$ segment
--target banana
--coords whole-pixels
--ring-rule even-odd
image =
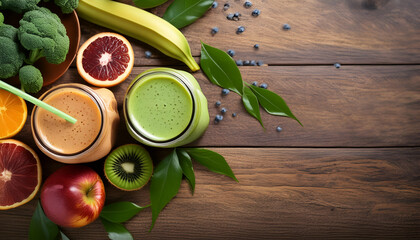
[[[76,11],[80,17],[95,24],[106,27],[118,32],[142,41],[159,50],[166,55],[184,62],[192,71],[200,70],[199,66],[191,55],[191,51],[185,36],[174,26],[158,16],[136,7],[122,3],[109,0],[79,0],[79,5]]]

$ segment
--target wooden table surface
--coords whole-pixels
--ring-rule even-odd
[[[252,0],[253,6],[250,10],[243,7],[244,0],[225,0],[215,9],[210,9],[203,18],[182,30],[189,42],[194,56],[199,61],[200,41],[224,50],[232,49],[236,51],[235,60],[264,60],[265,66],[239,66],[244,81],[266,83],[269,89],[281,95],[305,127],[290,119],[268,115],[262,110],[262,117],[266,130],[254,119],[247,114],[238,95],[232,93],[222,98],[220,88],[210,83],[201,71],[194,73],[208,99],[210,118],[214,119],[219,110],[213,104],[219,100],[230,112],[238,112],[236,119],[228,116],[218,125],[211,122],[205,134],[190,146],[209,148],[223,155],[238,178],[239,183],[194,164],[196,176],[196,192],[192,197],[187,183],[183,180],[179,193],[161,213],[152,232],[148,232],[151,222],[151,211],[147,208],[125,225],[136,239],[260,239],[305,238],[335,239],[352,238],[420,238],[420,0],[354,0],[340,1],[318,0],[297,1],[287,0]],[[129,38],[135,51],[135,66],[128,80],[111,89],[116,95],[121,116],[122,99],[130,80],[143,71],[154,67],[163,66],[187,70],[182,63],[167,57],[140,41]],[[0,239],[27,239],[30,220],[40,194],[25,206],[0,212]],[[113,187],[104,179],[108,203],[125,200],[146,206],[149,202],[149,185],[136,192],[124,192]],[[70,239],[107,239],[107,235],[99,220],[81,229],[62,229]],[[94,34],[108,30],[81,19],[82,43]],[[63,165],[48,158],[37,150],[42,162],[44,179]],[[84,82],[73,65],[66,74],[55,83]],[[15,137],[36,149],[28,120],[23,130]],[[117,145],[135,142],[121,123]],[[242,16],[239,22],[226,20],[226,14],[241,11]],[[156,163],[168,152],[149,148]],[[102,174],[103,159],[88,165]],[[151,11],[162,16],[171,1]],[[249,15],[254,7],[261,10],[261,15],[256,18]],[[245,26],[246,30],[241,36],[234,33],[239,25]],[[219,27],[220,32],[212,36],[210,32],[212,27]],[[150,50],[153,55],[151,59],[145,59],[145,50]],[[232,8],[223,12],[223,5],[228,1]],[[290,31],[282,30],[284,22],[292,26]],[[276,126],[282,126],[283,132],[276,132]],[[341,69],[333,67],[336,62],[341,63]],[[257,51],[252,46],[257,43],[261,46]]]

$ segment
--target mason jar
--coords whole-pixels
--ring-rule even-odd
[[[190,143],[199,138],[204,132],[208,126],[209,122],[209,117],[207,101],[196,79],[190,74],[186,72],[169,68],[154,68],[146,71],[137,76],[131,83],[128,88],[124,97],[123,108],[126,126],[131,136],[141,143],[149,146],[167,148],[176,147]]]

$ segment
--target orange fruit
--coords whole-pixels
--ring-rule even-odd
[[[11,139],[6,139],[4,140],[0,140],[0,210],[4,210],[14,208],[22,205],[33,199],[40,187],[42,179],[41,166],[39,158],[31,148],[25,144],[19,141]]]
[[[81,77],[91,84],[100,87],[109,87],[114,86],[124,81],[129,76],[134,64],[134,53],[131,45],[127,39],[117,33],[103,32],[95,35],[86,41],[79,49],[76,62],[78,71]]]
[[[0,139],[9,138],[15,136],[23,127],[26,121],[27,115],[27,105],[23,99],[5,90],[1,89],[0,90]]]

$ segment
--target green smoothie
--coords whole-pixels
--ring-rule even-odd
[[[191,95],[189,91],[183,84],[167,74],[155,74],[152,76],[146,76],[130,90],[130,94],[127,98],[127,108],[128,116],[134,127],[142,132],[145,137],[158,142],[167,141],[176,137],[183,133],[190,123],[193,115],[193,103]]]

